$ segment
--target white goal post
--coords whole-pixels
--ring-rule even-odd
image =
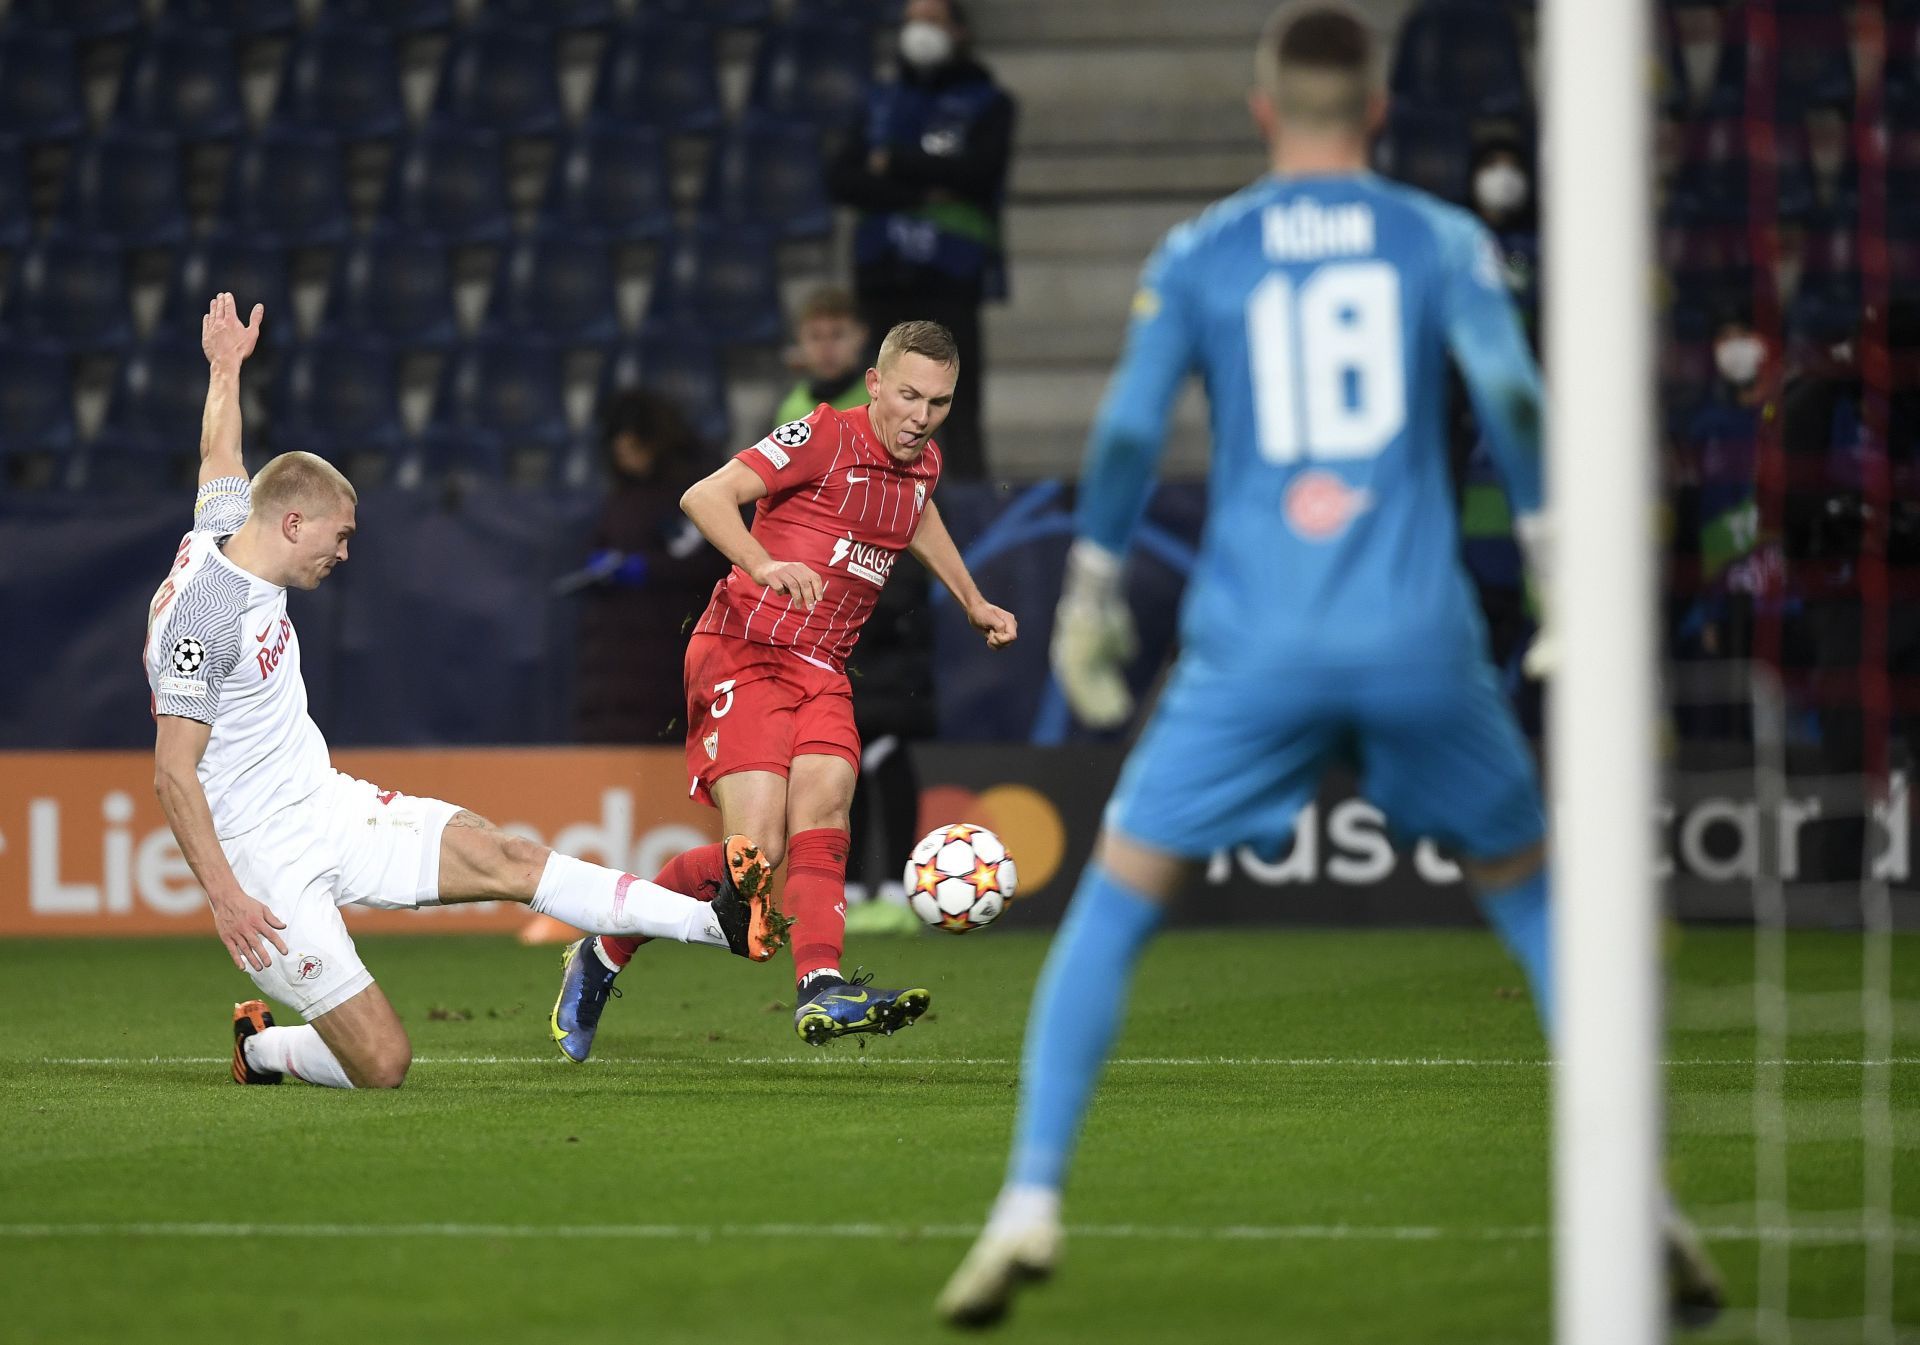
[[[1660,1246],[1661,1038],[1653,816],[1655,775],[1654,452],[1650,217],[1653,170],[1649,75],[1650,0],[1545,0],[1542,17],[1546,346],[1551,370],[1548,400],[1549,496],[1557,533],[1547,604],[1559,652],[1548,723],[1557,1013],[1553,1113],[1555,1331],[1558,1345],[1646,1345],[1664,1339],[1664,1291]]]

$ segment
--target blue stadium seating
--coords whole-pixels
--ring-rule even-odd
[[[30,238],[33,224],[29,182],[24,154],[18,146],[0,140],[0,250],[22,247]]]
[[[590,122],[574,134],[555,156],[542,207],[542,221],[549,227],[569,229],[584,237],[612,241],[658,240],[671,232],[674,223],[670,173],[662,134],[654,127]]]
[[[170,130],[190,140],[228,139],[245,128],[245,112],[239,89],[233,35],[224,30],[196,28],[182,25],[155,29],[134,51],[119,89],[116,117],[121,126]]]
[[[786,238],[816,237],[832,231],[834,209],[826,191],[817,133],[808,126],[749,118],[722,139],[709,157],[701,205],[702,218],[715,223],[764,225]]]
[[[1851,111],[1854,100],[1854,76],[1844,7],[1822,4],[1776,15],[1775,40],[1778,56],[1774,77],[1772,114],[1782,119],[1799,117],[1815,107]],[[1745,109],[1748,79],[1748,16],[1743,6],[1730,6],[1723,15],[1721,44],[1706,102],[1707,111],[1722,115],[1740,115]]]
[[[507,437],[497,432],[430,427],[408,445],[397,477],[400,484],[410,488],[427,487],[453,480],[500,481],[507,477],[514,450]],[[547,445],[522,441],[518,446],[545,454],[555,451]]]
[[[1752,160],[1748,150],[1749,122],[1742,117],[1714,116],[1690,124],[1684,132],[1682,169],[1676,174],[1671,191],[1670,214],[1677,220],[1705,223],[1728,223],[1746,220],[1752,184]],[[1819,199],[1805,129],[1792,123],[1774,126],[1774,171],[1777,208],[1783,218],[1802,221],[1818,209]]]
[[[1472,145],[1466,117],[1443,110],[1415,107],[1395,107],[1390,111],[1384,131],[1375,146],[1375,163],[1381,173],[1458,204],[1465,204],[1469,198]]]
[[[1685,302],[1676,308],[1675,323],[1683,325],[1698,316],[1699,327],[1688,326],[1686,335],[1703,339],[1709,334],[1714,309],[1751,300],[1754,278],[1750,239],[1744,224],[1706,225],[1673,221],[1660,230],[1659,254],[1662,267]]]
[[[115,129],[82,143],[67,173],[58,220],[60,229],[68,234],[135,247],[155,247],[175,244],[186,239],[188,224],[179,145],[174,136],[162,131]]]
[[[674,236],[659,258],[642,334],[651,337],[676,338],[701,333],[722,344],[766,344],[778,341],[784,332],[773,238],[767,231],[747,227],[717,226]]]
[[[337,254],[321,330],[328,336],[369,335],[413,348],[443,348],[458,337],[452,271],[445,246],[435,241],[387,229],[355,242]]]
[[[769,18],[772,12],[771,0],[655,0],[658,11],[678,18],[702,22],[722,27],[746,27],[761,24]]]
[[[171,458],[196,452],[207,388],[207,363],[197,341],[158,339],[131,351],[120,363],[103,424],[90,447]]]
[[[62,32],[47,31],[20,24],[0,27],[0,136],[34,140],[62,140],[83,133],[89,124],[75,57],[74,38]]]
[[[518,332],[532,332],[557,341],[574,344],[595,344],[613,341],[620,333],[615,300],[616,278],[609,246],[563,232],[541,231],[517,238],[503,251],[490,297],[487,327],[492,334],[507,338]]]
[[[347,139],[386,137],[403,131],[406,117],[395,47],[391,37],[378,28],[328,23],[302,33],[289,50],[279,88],[275,117],[282,124],[331,131]]]
[[[1850,229],[1810,231],[1805,242],[1799,284],[1786,318],[1791,337],[1818,344],[1829,344],[1853,338],[1860,327],[1863,299],[1856,233]]]
[[[1485,118],[1528,116],[1531,102],[1520,45],[1511,19],[1501,7],[1462,0],[1428,0],[1404,20],[1394,53],[1389,89],[1397,105],[1447,109]]]
[[[403,143],[395,157],[387,187],[383,218],[409,231],[424,230],[449,243],[498,243],[508,236],[510,224],[499,140],[490,133],[428,126]]]
[[[670,338],[644,338],[624,343],[612,351],[602,367],[599,400],[602,405],[619,392],[640,387],[675,401],[706,442],[725,446],[729,441],[729,416],[725,370],[719,350],[702,339],[684,335]]]
[[[98,242],[52,237],[35,242],[15,260],[0,329],[12,336],[54,342],[73,350],[102,351],[122,348],[132,340],[133,332],[124,253],[116,246]]]
[[[562,449],[570,438],[564,408],[561,359],[555,346],[535,339],[500,340],[483,339],[458,347],[443,370],[429,433],[433,435],[471,436],[476,445],[475,452],[503,462],[507,451],[525,448]]]
[[[589,29],[609,25],[618,19],[618,6],[611,0],[487,0],[485,12],[489,17],[521,23],[541,23],[568,30]]]
[[[240,317],[245,320],[256,303],[266,306],[261,339],[264,348],[292,339],[295,329],[286,251],[276,246],[251,242],[241,238],[199,240],[176,252],[152,339],[170,341],[197,350],[199,323],[215,293],[232,292]]]
[[[456,14],[455,0],[327,0],[322,15],[325,20],[376,26],[397,34],[419,33],[445,29],[453,24]]]
[[[61,453],[71,448],[77,437],[69,357],[62,351],[46,344],[0,343],[0,458],[27,453]]]
[[[136,31],[143,23],[142,0],[15,0],[12,13],[13,19],[46,29],[56,29],[84,38],[121,36]]]
[[[271,436],[275,451],[307,450],[339,464],[361,456],[392,456],[405,442],[399,406],[395,357],[384,345],[361,338],[313,340],[296,348],[281,360],[272,401]]]
[[[704,133],[718,128],[723,117],[716,73],[713,30],[699,23],[648,21],[616,26],[600,58],[591,106],[594,117],[614,122],[641,122],[675,134]]]
[[[482,23],[459,29],[445,53],[436,90],[435,116],[448,126],[477,127],[505,135],[547,135],[561,128],[562,118],[553,34],[549,28],[528,24]]]
[[[339,143],[328,134],[270,127],[237,147],[230,168],[222,209],[224,223],[247,240],[290,247],[328,246],[345,240],[350,224]]]
[[[194,25],[205,28],[223,28],[242,35],[261,35],[282,33],[295,27],[299,18],[298,0],[168,0],[163,11],[167,22]]]
[[[1913,13],[1897,18],[1890,14],[1885,30],[1884,98],[1888,120],[1896,126],[1920,126],[1920,5],[1915,5]]]
[[[757,52],[748,102],[751,112],[760,118],[830,128],[842,127],[862,114],[872,76],[872,41],[864,24],[831,17],[796,20],[768,29]]]

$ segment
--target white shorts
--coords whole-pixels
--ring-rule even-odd
[[[269,906],[286,927],[280,934],[289,951],[284,957],[269,947],[270,967],[250,973],[260,992],[294,1009],[309,1020],[329,1011],[372,984],[373,978],[359,958],[338,907],[349,905],[404,909],[438,905],[440,836],[459,807],[442,801],[399,794],[333,770],[319,789],[301,802],[278,811],[252,830],[220,842],[242,890]]]

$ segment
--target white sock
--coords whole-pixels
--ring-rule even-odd
[[[728,944],[710,905],[639,878],[555,852],[548,859],[530,908],[590,933],[647,937],[724,947]]]
[[[837,966],[817,969],[808,973],[798,984],[803,997],[823,982],[839,982],[845,980]]]
[[[256,1033],[245,1041],[244,1050],[249,1064],[258,1069],[277,1071],[309,1084],[344,1089],[354,1087],[344,1069],[312,1025],[269,1027]]]
[[[1056,1188],[1033,1185],[1008,1185],[1002,1189],[988,1218],[988,1232],[1007,1232],[1057,1224],[1060,1218],[1061,1194]]]

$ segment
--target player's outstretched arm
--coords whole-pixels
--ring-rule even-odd
[[[774,560],[753,536],[741,519],[742,508],[767,496],[768,486],[757,474],[737,461],[731,461],[690,488],[681,496],[681,509],[707,540],[758,584],[789,596],[809,610],[818,602],[824,588],[820,575],[801,563]]]
[[[213,819],[196,770],[210,739],[211,726],[188,718],[164,714],[156,717],[155,788],[159,802],[182,852],[207,895],[218,935],[240,970],[263,970],[269,965],[268,944],[285,956],[287,947],[277,931],[285,927],[267,906],[249,896],[241,887],[217,841]]]
[[[908,550],[943,584],[960,604],[971,625],[985,637],[990,649],[1004,648],[1018,638],[1018,623],[1013,614],[987,601],[976,586],[934,503],[929,501]]]
[[[199,484],[222,477],[247,475],[241,452],[241,411],[239,393],[239,369],[257,346],[264,306],[256,304],[247,323],[240,322],[232,294],[224,292],[214,297],[202,322],[202,348],[209,362],[209,386],[204,409],[200,447]]]

